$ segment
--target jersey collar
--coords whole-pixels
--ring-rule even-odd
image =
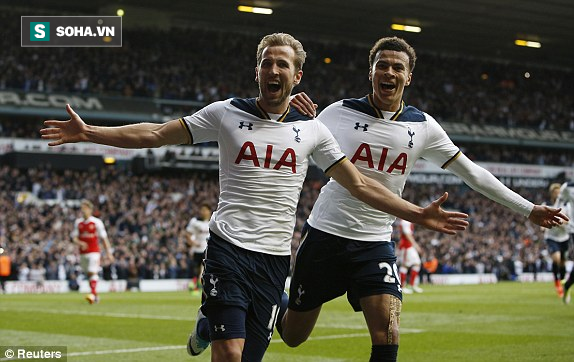
[[[261,118],[269,120],[271,120],[271,118],[267,112],[263,109],[259,102],[259,98],[256,98],[256,106],[259,111],[261,114]],[[278,122],[283,122],[289,113],[290,111],[290,106],[289,104],[287,108],[284,112],[279,118],[277,121]]]
[[[367,97],[369,103],[377,115],[378,118],[380,118],[384,119],[383,113],[384,111],[378,108],[375,104],[372,94],[368,94]],[[391,120],[393,121],[397,119],[403,111],[405,107],[405,104],[403,100],[401,100],[401,104],[398,111],[396,111],[390,119]]]

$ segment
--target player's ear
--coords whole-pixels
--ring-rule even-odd
[[[257,82],[259,81],[258,76],[258,68],[256,65],[255,70],[255,81]]]
[[[372,81],[372,69],[369,69],[369,72],[368,77],[369,81]]]
[[[409,86],[411,82],[412,78],[412,73],[409,73],[409,74],[406,80],[405,85],[405,86]]]
[[[300,82],[302,78],[303,72],[304,71],[300,70],[296,72],[294,81],[294,85],[298,85]]]

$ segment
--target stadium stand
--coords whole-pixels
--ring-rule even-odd
[[[12,279],[32,280],[68,279],[73,284],[79,273],[79,256],[69,238],[80,198],[92,199],[107,227],[114,250],[115,263],[103,260],[103,276],[107,279],[152,279],[192,277],[192,259],[182,236],[186,224],[204,201],[215,207],[217,200],[217,174],[207,170],[174,170],[170,168],[140,173],[123,164],[88,170],[56,170],[47,165],[24,169],[15,167],[3,156],[0,161],[0,239],[13,261]],[[0,37],[3,55],[0,59],[0,91],[51,93],[55,92],[112,97],[122,100],[145,98],[164,101],[161,111],[164,118],[189,113],[201,105],[225,98],[254,96],[256,89],[251,74],[244,73],[253,63],[252,46],[259,38],[252,35],[193,29],[193,38],[187,28],[169,30],[126,30],[124,47],[118,49],[72,48],[45,49],[20,47],[7,37]],[[409,103],[437,117],[437,121],[509,128],[524,127],[539,130],[574,132],[574,73],[570,70],[527,67],[515,64],[420,53],[414,75],[416,80],[405,95]],[[407,184],[404,196],[411,201],[424,205],[445,190],[451,192],[448,207],[470,213],[471,226],[467,232],[451,237],[424,230],[417,231],[425,256],[434,255],[439,261],[438,273],[462,273],[493,272],[511,280],[516,262],[523,265],[525,271],[547,271],[541,231],[515,214],[460,185],[420,184]],[[368,92],[366,49],[358,45],[339,44],[304,41],[309,57],[305,69],[306,76],[299,90],[307,92],[322,108],[338,99]],[[538,146],[458,142],[468,156],[477,161],[574,167],[573,148]],[[43,117],[2,112],[0,116],[0,138],[37,140]],[[293,247],[297,247],[298,233],[324,182],[320,175],[306,180],[297,212],[297,224]],[[519,193],[536,202],[546,193],[545,187],[517,189]],[[20,32],[13,13],[2,11],[0,19],[12,33]],[[180,155],[170,151],[162,160],[174,164]],[[164,100],[183,100],[197,103],[169,103]],[[330,65],[322,61],[327,54],[333,61]],[[60,66],[66,60],[66,70]]]
[[[45,269],[45,280],[77,277],[79,256],[69,237],[74,221],[78,214],[78,199],[85,198],[95,200],[97,211],[107,227],[114,250],[115,263],[103,262],[105,279],[128,279],[130,268],[135,267],[139,279],[192,278],[191,257],[182,233],[191,216],[196,214],[198,206],[205,202],[215,205],[218,192],[217,175],[193,172],[185,172],[138,175],[111,167],[97,171],[58,171],[47,169],[32,169],[22,170],[2,165],[0,181],[0,212],[6,216],[0,224],[0,242],[5,245],[12,258],[15,270],[11,278],[30,279],[30,270],[37,266]],[[421,229],[416,232],[426,255],[433,254],[439,259],[438,273],[461,273],[496,272],[504,260],[519,261],[525,265],[525,270],[545,270],[545,265],[535,265],[544,247],[541,231],[507,209],[492,202],[464,186],[442,185],[419,185],[413,186],[408,184],[404,196],[411,201],[426,204],[446,189],[451,195],[445,207],[464,211],[471,215],[469,230],[453,237]],[[297,213],[297,230],[301,228],[323,184],[323,179],[305,181]],[[543,189],[518,189],[520,193],[537,202],[544,193]],[[294,249],[299,240],[294,237]]]
[[[208,30],[173,28],[169,30],[125,30],[123,47],[113,49],[91,48],[22,48],[6,36],[0,39],[4,54],[0,62],[0,90],[12,90],[46,92],[70,92],[82,94],[101,94],[126,97],[148,97],[194,101],[206,103],[235,96],[242,97],[252,96],[256,90],[251,73],[245,75],[245,70],[255,66],[252,50],[248,45],[258,42],[258,36],[236,33],[232,34]],[[438,121],[449,121],[499,126],[574,131],[574,74],[571,69],[555,69],[432,54],[419,52],[413,83],[407,90],[406,97],[408,103],[435,115]],[[308,92],[322,108],[335,101],[350,95],[365,94],[370,90],[366,75],[368,69],[367,48],[356,45],[325,43],[306,40],[305,47],[309,56],[304,68],[308,78],[304,78],[299,90]],[[19,33],[19,22],[13,22],[15,13],[2,12],[3,23],[7,26],[6,32]],[[326,56],[332,59],[330,64],[323,63]],[[66,70],[59,66],[65,62]]]

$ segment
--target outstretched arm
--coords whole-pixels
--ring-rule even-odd
[[[425,208],[413,204],[401,198],[397,195],[393,193],[380,183],[360,173],[350,161],[345,161],[328,171],[328,176],[333,177],[337,182],[350,191],[353,196],[362,201],[377,209],[394,215],[398,217],[421,225],[429,229],[449,234],[456,234],[456,232],[465,230],[469,223],[464,219],[468,217],[468,214],[457,212],[447,212],[439,206],[448,198],[448,194],[444,193],[441,197],[433,202]]]
[[[560,225],[569,220],[567,216],[561,213],[561,209],[539,205],[535,205],[507,187],[488,171],[471,161],[463,153],[447,168],[452,172],[462,179],[470,187],[496,202],[505,206],[528,217],[529,220],[538,225],[548,228]]]
[[[58,146],[66,143],[89,142],[124,148],[153,148],[168,145],[184,144],[189,142],[187,134],[179,120],[173,120],[162,124],[148,123],[144,123],[115,127],[103,127],[87,125],[71,107],[67,104],[66,109],[71,118],[66,121],[48,120],[43,123],[47,128],[40,129],[41,137],[51,141],[48,146]]]

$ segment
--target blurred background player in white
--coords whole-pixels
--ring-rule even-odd
[[[544,229],[544,239],[547,246],[548,252],[552,260],[552,272],[554,279],[554,283],[556,291],[559,297],[563,298],[564,292],[562,282],[566,274],[566,258],[569,247],[570,235],[569,224],[565,224],[549,229]],[[547,204],[562,208],[565,214],[570,215],[570,205],[567,200],[562,200],[558,198],[561,188],[561,183],[552,183],[549,187],[550,202]]]
[[[351,195],[332,178],[322,189],[302,232],[303,238],[297,254],[290,288],[288,309],[277,326],[286,345],[294,347],[306,341],[312,331],[320,313],[322,304],[345,294],[355,312],[362,311],[368,327],[372,342],[371,361],[396,361],[398,352],[400,315],[402,304],[402,295],[396,261],[394,244],[391,240],[392,226],[396,216],[375,210]],[[522,215],[538,225],[551,227],[568,218],[557,209],[534,204],[508,188],[489,172],[468,159],[450,139],[444,130],[432,116],[404,103],[403,96],[405,87],[410,85],[416,60],[415,50],[404,40],[396,37],[387,37],[376,41],[369,54],[368,78],[371,82],[372,93],[361,98],[347,99],[330,104],[318,117],[332,133],[344,152],[360,172],[380,182],[397,195],[401,196],[408,177],[418,159],[422,158],[455,174],[476,191]],[[299,94],[292,99],[292,104],[312,114],[313,105],[308,96]]]
[[[412,294],[413,292],[420,293],[424,291],[418,286],[419,282],[419,275],[421,268],[420,247],[414,237],[414,229],[415,225],[406,220],[398,219],[397,222],[399,228],[400,236],[398,254],[399,272],[403,294]]]
[[[188,340],[188,354],[199,355],[211,344],[211,361],[261,361],[270,342],[290,266],[291,242],[296,220],[297,205],[311,156],[319,167],[349,190],[350,194],[378,209],[418,223],[433,230],[453,234],[466,229],[468,215],[457,212],[447,212],[439,207],[449,197],[446,193],[424,209],[403,200],[376,181],[362,175],[344,155],[332,135],[321,122],[301,114],[288,105],[291,91],[301,81],[306,54],[300,42],[288,34],[276,33],[263,37],[258,46],[255,79],[259,87],[259,95],[255,98],[235,98],[210,104],[192,115],[161,124],[141,123],[115,127],[89,126],[67,105],[66,109],[71,118],[66,121],[48,120],[43,123],[48,127],[41,130],[42,138],[51,140],[50,146],[85,141],[126,148],[148,148],[166,145],[200,143],[217,140],[220,146],[219,163],[220,190],[218,206],[211,219],[209,240],[205,258],[203,295],[207,298],[199,310],[195,326]]]
[[[559,204],[567,204],[568,206],[570,221],[568,224],[568,230],[570,234],[570,243],[574,245],[574,182],[566,182],[561,185],[559,194],[557,202]],[[563,289],[563,300],[565,304],[569,304],[571,300],[571,292],[570,288],[574,283],[574,266],[570,273],[568,279],[564,282]]]
[[[186,234],[187,242],[193,254],[194,272],[195,275],[193,279],[195,285],[194,289],[198,289],[202,283],[201,279],[203,271],[203,262],[209,236],[209,222],[212,214],[211,207],[207,204],[201,204],[198,217],[193,217],[189,222],[185,230]]]
[[[83,199],[80,206],[82,217],[75,220],[74,227],[71,236],[73,241],[79,248],[81,260],[81,265],[84,273],[88,279],[91,293],[86,296],[86,300],[91,304],[98,303],[99,299],[97,292],[97,283],[99,279],[101,253],[100,246],[100,241],[103,243],[106,253],[112,262],[114,261],[111,247],[105,227],[102,220],[92,215],[94,207],[91,201]]]

